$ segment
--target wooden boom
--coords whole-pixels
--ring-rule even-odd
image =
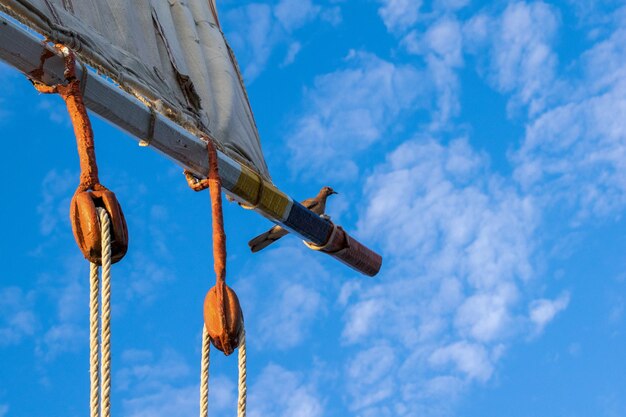
[[[243,205],[252,206],[255,211],[304,239],[310,248],[326,253],[363,274],[375,276],[382,266],[382,257],[350,236],[340,227],[310,211],[288,196],[247,166],[218,151],[218,165],[225,192]],[[194,134],[157,112],[152,111],[146,104],[81,65],[76,69],[77,77],[84,82],[84,102],[89,109],[139,140],[141,144],[157,150],[201,179],[208,175],[208,160],[206,143]],[[31,78],[36,74],[39,81],[51,85],[64,82],[63,72],[64,68],[63,59],[55,54],[44,62],[43,71],[35,72],[41,65],[41,58],[46,51],[54,53],[53,49],[11,19],[0,15],[0,59]]]

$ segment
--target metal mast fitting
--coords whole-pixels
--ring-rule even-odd
[[[310,211],[249,168],[218,150],[218,167],[225,193],[245,205],[254,207],[254,211],[294,233],[309,243],[310,248],[324,252],[365,275],[375,276],[382,266],[382,257],[356,240],[338,226]],[[209,172],[206,143],[168,118],[156,112],[141,101],[101,77],[87,71],[84,65],[76,67],[76,77],[83,81],[85,105],[92,111],[131,135],[139,141],[163,154],[185,169],[190,171],[199,178],[206,178]],[[64,83],[64,60],[48,45],[44,45],[37,37],[7,18],[0,16],[0,59],[33,79],[33,71],[39,75],[37,80],[49,85]],[[41,57],[52,52],[53,56],[45,61],[41,71],[35,71],[41,67]]]

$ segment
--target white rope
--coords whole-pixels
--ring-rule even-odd
[[[101,256],[102,260],[102,290],[101,335],[101,397],[102,395],[100,417],[110,417],[110,401],[111,379],[111,333],[110,324],[111,310],[110,306],[111,290],[111,251],[110,220],[107,213],[104,209],[98,208],[99,212],[102,234],[101,240],[102,252]]]
[[[203,324],[202,339],[202,348],[201,371],[200,396],[200,417],[208,417],[209,386],[209,376],[210,354],[210,348],[211,342],[205,327]]]
[[[99,267],[95,264],[90,263],[90,417],[110,417],[111,360],[110,341],[111,333],[110,326],[111,270],[111,249],[110,220],[106,210],[98,208],[99,219],[101,227],[102,265],[102,312],[99,311],[100,285],[98,274]]]
[[[100,354],[98,337],[99,329],[99,284],[98,265],[91,263],[90,266],[90,352],[90,417],[98,417],[99,397],[99,354]]]
[[[207,333],[205,326],[203,326],[202,341],[201,375],[200,392],[200,417],[208,417],[209,374],[210,357],[210,338]],[[247,358],[245,336],[245,330],[241,330],[238,357],[238,392],[237,417],[246,417],[247,389],[246,381],[247,375]]]
[[[243,327],[240,336],[240,342],[238,356],[238,366],[239,370],[238,385],[238,408],[237,417],[246,417],[247,389],[246,381],[247,375],[247,359],[245,335],[245,331]]]

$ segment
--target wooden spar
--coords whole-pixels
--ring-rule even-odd
[[[238,201],[246,205],[253,205],[255,211],[311,243],[310,247],[325,252],[354,269],[369,276],[376,276],[382,264],[382,257],[361,244],[329,221],[313,213],[285,194],[268,181],[263,181],[253,170],[218,151],[218,165],[224,191]],[[86,106],[95,113],[128,133],[140,141],[149,140],[148,145],[171,159],[180,166],[192,172],[200,178],[205,178],[208,174],[207,145],[193,134],[161,114],[154,112],[140,100],[99,76],[89,71],[84,75],[85,67],[81,65],[77,69],[77,78],[86,81],[83,94]],[[0,59],[28,76],[40,66],[40,59],[46,50],[52,51],[51,47],[43,44],[41,40],[13,21],[0,15]],[[39,81],[51,85],[64,82],[63,71],[63,60],[56,54],[46,61]]]

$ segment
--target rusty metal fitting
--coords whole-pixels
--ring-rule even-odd
[[[204,318],[206,330],[209,335],[214,346],[228,356],[238,347],[240,334],[243,327],[243,315],[238,298],[235,292],[223,282],[219,281],[207,293],[204,303]]]
[[[120,261],[127,252],[128,244],[128,234],[126,222],[120,205],[114,193],[99,184],[95,190],[83,190],[79,188],[72,198],[70,210],[70,219],[74,237],[84,257],[94,264],[101,265],[101,253],[102,249],[101,234],[101,227],[97,211],[98,207],[105,209],[110,217],[111,231],[111,252],[112,264]]]

